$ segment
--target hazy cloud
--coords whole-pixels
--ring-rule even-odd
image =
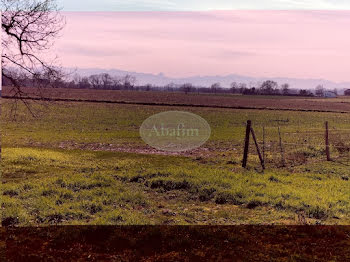
[[[67,11],[158,11],[162,10],[167,11],[177,11],[224,10],[234,10],[238,9],[257,10],[272,10],[276,9],[281,10],[299,10],[303,9],[312,10],[335,10],[350,9],[350,1],[346,0],[98,0],[100,1],[92,0],[59,0],[60,5]]]

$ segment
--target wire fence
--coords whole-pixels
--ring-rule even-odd
[[[322,161],[332,161],[345,160],[350,162],[350,128],[346,128],[328,127],[327,121],[324,128],[310,128],[306,130],[295,130],[291,131],[287,129],[296,128],[287,125],[268,127],[251,127],[247,128],[246,132],[258,133],[257,138],[251,135],[247,142],[246,139],[239,142],[243,150],[243,166],[245,168],[248,156],[253,155],[255,160],[260,160],[263,169],[268,163],[285,166],[299,164],[303,164],[307,162],[311,159],[315,160],[318,159]],[[244,145],[248,142],[248,147],[244,149]],[[258,141],[248,141],[255,138]],[[251,124],[247,123],[246,127]]]

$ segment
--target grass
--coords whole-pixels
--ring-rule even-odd
[[[252,120],[257,136],[261,138],[262,125],[266,127],[267,141],[278,141],[277,126],[281,126],[284,142],[323,143],[324,121],[329,121],[330,131],[337,135],[337,129],[349,129],[350,121],[347,114],[307,112],[295,112],[252,110],[221,109],[181,107],[168,107],[100,104],[88,103],[57,103],[52,106],[35,120],[24,109],[20,107],[18,121],[12,122],[7,117],[7,108],[5,103],[3,111],[3,121],[6,122],[2,144],[5,146],[12,145],[26,146],[31,143],[40,143],[49,146],[58,146],[60,142],[89,143],[127,144],[144,145],[139,135],[139,127],[146,118],[156,113],[172,110],[188,111],[199,115],[208,121],[212,129],[212,135],[207,146],[217,146],[221,147],[223,143],[237,144],[242,142],[244,135],[245,124],[248,119]],[[348,131],[344,138],[350,136]]]
[[[69,151],[62,150],[23,148],[5,148],[3,151],[2,220],[13,218],[19,225],[42,224],[158,224],[164,222],[169,212],[157,209],[157,202],[152,193],[157,193],[161,195],[171,192],[180,192],[187,195],[185,200],[194,200],[200,207],[202,203],[212,203],[218,210],[212,214],[218,221],[234,223],[247,223],[245,215],[233,217],[231,210],[225,209],[230,205],[239,205],[249,209],[271,210],[269,220],[286,218],[293,219],[292,213],[303,212],[310,223],[324,223],[331,221],[338,223],[348,223],[350,196],[349,181],[345,181],[342,175],[326,175],[319,172],[300,172],[292,174],[286,171],[269,170],[263,174],[250,170],[246,171],[235,165],[236,171],[232,172],[232,165],[212,164],[208,165],[189,158],[173,156],[144,155],[113,152],[90,152],[77,150]],[[195,218],[196,213],[193,209],[180,215],[178,223],[186,223],[185,217]],[[258,223],[264,223],[258,215],[249,219]],[[180,199],[179,205],[184,204]]]
[[[339,129],[349,129],[350,123],[347,114],[330,113],[191,108],[83,103],[54,103],[40,117],[33,119],[23,107],[19,107],[19,118],[15,122],[7,118],[8,107],[5,101],[3,105],[2,170],[2,185],[1,216],[3,223],[18,225],[83,224],[275,224],[349,224],[350,202],[349,159],[332,147],[332,155],[338,160],[334,162],[324,162],[323,133],[323,121],[329,121],[332,142],[337,139],[346,142],[348,136],[345,131],[339,136]],[[207,150],[195,152],[191,155],[162,155],[148,154],[148,148],[139,137],[138,128],[146,117],[166,110],[182,110],[197,114],[207,120],[212,129],[212,136],[204,146]],[[258,169],[258,159],[255,153],[250,156],[248,170],[240,168],[242,144],[246,119],[252,119],[259,141],[262,137],[261,128],[266,126],[267,162],[268,169],[263,173]],[[277,126],[281,127],[286,153],[287,167],[279,168],[280,161]],[[141,154],[132,149],[146,150]],[[117,152],[125,148],[132,152]],[[300,143],[300,148],[289,144]]]
[[[4,149],[3,167],[2,202],[2,220],[14,219],[19,224],[25,225],[38,224],[87,224],[136,224],[141,223],[143,216],[142,212],[135,210],[138,206],[148,206],[147,201],[143,195],[142,191],[126,187],[107,172],[124,164],[119,161],[114,167],[112,162],[110,166],[98,165],[98,158],[93,154],[77,152],[66,152],[41,149],[16,148],[16,149]]]

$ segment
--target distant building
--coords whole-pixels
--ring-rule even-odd
[[[336,98],[337,96],[337,94],[335,92],[331,91],[325,91],[324,93],[324,97],[329,98]]]

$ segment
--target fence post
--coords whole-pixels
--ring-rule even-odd
[[[325,124],[325,137],[326,153],[327,161],[331,161],[330,155],[329,142],[329,136],[328,121],[326,121]]]
[[[279,141],[279,143],[281,156],[282,162],[282,166],[285,167],[285,163],[284,152],[282,143],[282,139],[279,125],[278,127]]]
[[[262,152],[262,156],[265,164],[265,126],[263,126],[263,141]]]
[[[261,165],[263,170],[265,169],[264,159],[263,158],[260,152],[259,146],[256,138],[255,133],[253,128],[251,128],[251,131],[252,135],[257,151]]]
[[[244,147],[244,151],[242,165],[243,168],[246,168],[248,156],[249,146],[249,142],[251,127],[251,120],[248,120],[246,126],[245,143]]]

